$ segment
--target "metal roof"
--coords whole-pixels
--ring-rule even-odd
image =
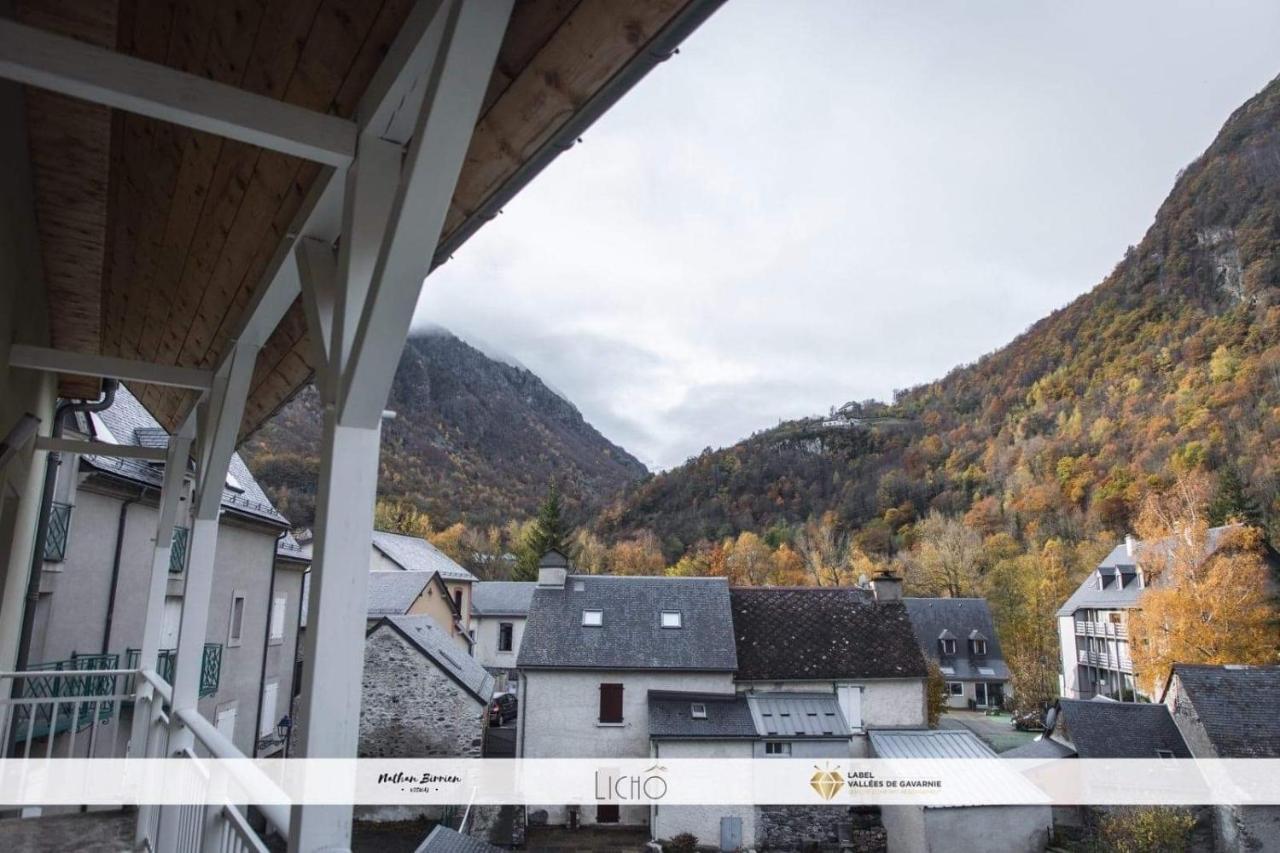
[[[450,677],[482,703],[486,704],[491,699],[494,687],[494,678],[475,659],[459,648],[452,638],[437,626],[431,617],[423,615],[399,616],[385,616],[368,631],[370,635],[386,626],[392,628],[405,638]]]
[[[502,581],[479,581],[472,586],[471,610],[473,616],[527,616],[536,584],[532,582]]]
[[[518,659],[518,667],[586,669],[665,669],[703,671],[734,671],[737,667],[728,583],[722,578],[672,578],[668,577],[571,575],[563,587],[541,587],[535,588]],[[682,613],[682,628],[661,628],[661,612],[674,610]],[[583,626],[583,610],[601,611],[602,617],[600,626]]]
[[[904,603],[922,653],[952,671],[943,673],[951,680],[1008,680],[1010,676],[987,601],[981,598],[903,598]],[[966,642],[960,641],[959,637],[986,640],[987,654],[982,657],[970,656]],[[938,639],[957,640],[956,654],[942,660]],[[986,672],[979,671],[979,667],[990,670]]]
[[[447,580],[474,581],[478,580],[474,575],[455,562],[425,539],[418,537],[383,531],[374,531],[372,537],[373,546],[391,560],[407,571],[430,572],[438,572]]]
[[[873,730],[869,732],[873,756],[884,758],[925,759],[950,759],[954,758],[973,759],[995,758],[996,753],[971,732],[966,730],[939,729],[935,730]]]
[[[775,692],[748,694],[747,700],[758,734],[763,737],[778,738],[826,738],[849,739],[850,729],[841,712],[835,694]]]

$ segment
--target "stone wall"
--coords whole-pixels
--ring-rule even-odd
[[[786,853],[815,850],[851,850],[855,853],[881,853],[886,849],[885,833],[880,823],[879,809],[874,807],[779,805],[761,805],[756,812],[757,847],[778,853]],[[848,828],[851,842],[842,848],[839,841],[841,824]]]
[[[360,757],[481,757],[486,720],[485,705],[437,667],[433,662],[392,628],[384,626],[372,632],[366,642],[359,748]]]

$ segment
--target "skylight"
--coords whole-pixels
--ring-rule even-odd
[[[573,583],[573,591],[577,592],[581,592],[585,591],[585,582],[581,580],[575,580]]]
[[[692,703],[690,707],[691,717],[694,719],[707,719],[707,706],[703,703]]]
[[[588,610],[584,609],[582,612],[582,625],[596,627],[602,626],[603,622],[603,614],[602,610]]]
[[[661,627],[677,629],[682,627],[682,614],[678,611],[662,611],[661,616]]]

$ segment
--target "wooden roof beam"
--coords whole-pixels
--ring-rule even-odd
[[[335,167],[345,167],[354,157],[357,130],[354,122],[270,98],[10,20],[0,18],[0,77],[92,102],[203,131]]]
[[[62,351],[49,348],[14,343],[10,349],[9,363],[13,367],[76,375],[107,378],[202,391],[212,388],[213,371],[158,364],[100,355]]]

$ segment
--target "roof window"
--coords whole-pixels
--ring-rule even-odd
[[[603,611],[596,609],[584,609],[582,612],[582,626],[599,627],[603,625]]]
[[[708,719],[707,708],[706,703],[692,703],[690,707],[690,711],[692,719]]]
[[[680,611],[661,611],[661,627],[665,629],[678,629],[682,627],[682,615]]]

